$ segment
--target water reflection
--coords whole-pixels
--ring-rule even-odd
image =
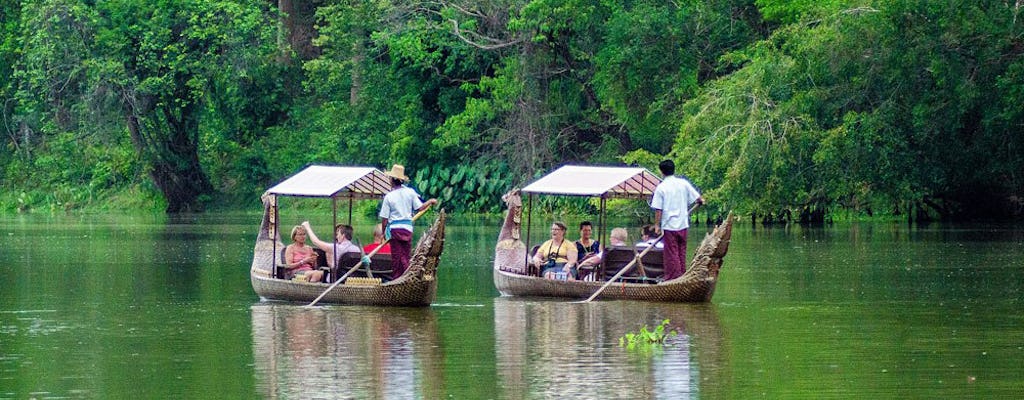
[[[382,398],[440,398],[444,392],[441,368],[443,359],[435,314],[429,309],[363,308],[357,307],[333,308],[311,308],[282,304],[256,304],[252,308],[253,349],[258,390],[265,398],[315,398],[319,399]]]
[[[714,306],[710,304],[668,304],[618,301],[583,304],[498,298],[494,300],[495,338],[500,386],[504,389],[503,398],[657,398],[674,399],[697,398],[702,392],[701,375],[721,370],[721,331]],[[665,346],[648,353],[627,350],[619,346],[619,338],[628,332],[636,332],[644,325],[651,329],[664,319],[671,319],[670,327],[680,333],[668,340]]]

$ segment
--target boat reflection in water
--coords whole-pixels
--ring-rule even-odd
[[[441,398],[444,392],[443,378],[429,375],[439,373],[435,366],[442,362],[442,349],[438,335],[436,318],[431,309],[393,308],[384,309],[371,307],[313,308],[284,304],[261,303],[252,306],[253,351],[258,392],[265,398],[275,399],[310,398]]]
[[[703,391],[700,383],[714,377],[701,376],[705,369],[713,375],[719,368],[721,331],[713,304],[648,303],[627,301],[597,302],[582,304],[510,298],[496,298],[494,304],[497,368],[505,398],[667,398],[676,399],[701,397]],[[619,338],[628,332],[638,332],[643,325],[653,329],[665,319],[670,319],[670,328],[679,334],[668,339],[663,347],[654,347],[648,352],[627,349],[619,346]]]

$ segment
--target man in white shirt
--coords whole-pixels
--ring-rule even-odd
[[[664,160],[658,166],[664,177],[661,183],[656,187],[651,202],[651,207],[655,210],[656,232],[663,232],[665,280],[675,279],[683,275],[686,266],[687,234],[689,223],[689,206],[696,201],[703,205],[704,200],[694,186],[686,179],[674,176],[675,172],[675,166],[673,160]]]
[[[391,179],[392,190],[384,196],[379,214],[382,224],[385,228],[385,236],[390,241],[392,256],[392,280],[396,279],[404,273],[408,266],[411,258],[413,223],[414,213],[425,209],[431,205],[437,203],[437,199],[430,199],[425,202],[421,201],[419,195],[415,190],[404,185],[408,178],[404,173],[404,166],[396,164],[387,174]]]

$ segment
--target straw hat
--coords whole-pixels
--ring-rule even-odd
[[[404,165],[394,164],[390,172],[387,172],[386,175],[404,181],[408,181],[409,179],[404,173]]]

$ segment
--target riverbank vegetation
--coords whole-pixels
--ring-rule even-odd
[[[756,0],[664,1],[547,0],[421,1],[183,0],[170,1],[0,0],[0,121],[5,138],[0,149],[0,212],[127,209],[177,212],[221,208],[257,209],[259,192],[311,162],[388,167],[404,163],[419,190],[457,212],[500,212],[500,194],[564,163],[633,164],[653,169],[661,158],[673,158],[718,210],[730,210],[765,221],[819,221],[831,215],[887,215],[915,219],[1020,218],[1024,212],[1024,40],[1021,2],[952,0],[820,1]]]

